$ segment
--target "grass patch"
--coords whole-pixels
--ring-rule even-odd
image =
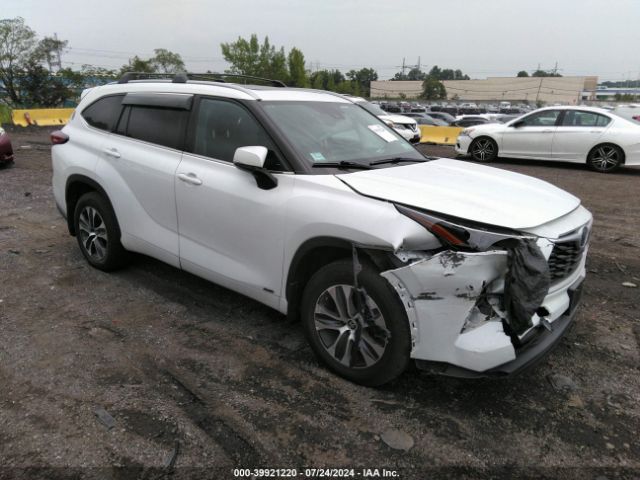
[[[7,106],[3,104],[0,104],[0,125],[2,124],[6,124],[11,123],[11,109]]]

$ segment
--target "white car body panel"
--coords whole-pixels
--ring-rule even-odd
[[[185,153],[177,172],[198,178],[203,183],[195,185],[179,180],[175,182],[176,202],[179,224],[180,260],[183,268],[215,282],[234,289],[274,307],[278,307],[281,291],[286,207],[291,197],[295,176],[286,174],[278,175],[278,188],[267,190],[257,188],[255,179],[251,174],[238,168],[229,162],[217,161]]]
[[[558,218],[577,208],[580,202],[576,197],[546,182],[511,172],[449,159],[440,159],[434,161],[386,170],[372,170],[338,176],[346,183],[363,195],[380,198],[461,218],[471,218],[478,222],[516,229],[532,228]]]

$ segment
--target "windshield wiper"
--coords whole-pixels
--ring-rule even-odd
[[[431,159],[429,158],[425,158],[419,159],[407,157],[393,157],[395,158],[384,159],[371,162],[368,164],[371,166],[386,164],[393,164],[409,162],[413,162],[418,163],[428,161]]]
[[[340,161],[338,162],[318,162],[313,164],[312,167],[317,168],[342,168],[349,169],[347,168],[360,169],[371,169],[371,165],[347,161]]]

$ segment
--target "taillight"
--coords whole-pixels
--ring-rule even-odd
[[[636,121],[640,122],[640,115],[635,115],[637,116],[633,116],[632,119]]]
[[[52,132],[50,135],[52,145],[57,145],[66,143],[69,139],[69,136],[63,132],[59,130]]]

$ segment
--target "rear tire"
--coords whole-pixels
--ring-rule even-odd
[[[89,264],[98,269],[105,271],[111,271],[121,268],[128,262],[129,256],[120,241],[121,234],[117,220],[109,202],[100,194],[96,192],[90,192],[81,196],[76,205],[74,215],[74,223],[77,240],[81,251]]]
[[[492,139],[488,137],[481,137],[474,139],[469,148],[469,153],[474,161],[486,163],[491,162],[497,158],[498,150],[497,143]]]
[[[356,306],[356,291],[353,286],[354,282],[353,263],[348,260],[340,260],[327,265],[316,272],[309,281],[304,291],[301,304],[302,322],[305,334],[315,354],[331,370],[351,381],[366,386],[379,386],[396,378],[405,370],[410,360],[411,341],[408,318],[397,294],[383,277],[370,266],[364,265],[358,279],[360,287],[364,288],[368,315],[363,316]]]
[[[603,144],[597,146],[592,149],[587,158],[587,165],[593,170],[602,173],[609,173],[618,169],[623,163],[624,159],[624,155],[622,151],[618,146],[611,144]]]

